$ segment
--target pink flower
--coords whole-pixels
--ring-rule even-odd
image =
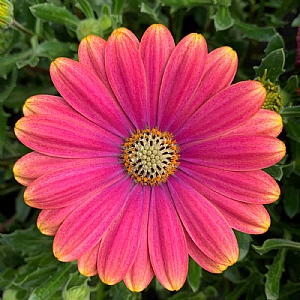
[[[19,140],[34,151],[21,158],[14,167],[15,178],[26,187],[25,200],[28,205],[41,209],[37,224],[42,233],[55,236],[53,247],[54,255],[61,261],[78,260],[79,271],[88,277],[98,273],[104,283],[115,284],[123,279],[129,290],[142,291],[155,275],[164,287],[170,290],[179,290],[185,282],[188,270],[188,254],[208,272],[219,273],[237,261],[239,253],[233,229],[252,234],[264,233],[270,225],[270,218],[263,205],[276,201],[280,193],[277,183],[261,169],[273,165],[285,156],[285,145],[275,137],[282,131],[282,119],[276,112],[260,109],[267,94],[262,84],[256,81],[244,81],[231,85],[237,66],[237,55],[230,47],[221,47],[208,54],[205,40],[201,34],[188,34],[176,47],[168,29],[161,25],[152,25],[146,30],[140,43],[131,31],[121,27],[114,31],[107,42],[96,36],[89,36],[79,44],[79,62],[66,58],[57,58],[50,67],[51,79],[61,96],[39,95],[29,98],[24,105],[24,117],[17,122],[15,131]]]

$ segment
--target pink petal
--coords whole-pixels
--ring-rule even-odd
[[[147,220],[149,208],[149,191],[145,196],[145,189],[140,185],[135,185],[128,195],[128,199],[121,215],[113,222],[111,226],[105,234],[102,239],[99,250],[97,267],[100,278],[104,283],[111,285],[115,284],[122,280],[131,267],[137,255],[141,238],[142,228],[147,224]]]
[[[212,273],[221,273],[225,270],[226,270],[228,266],[218,263],[212,259],[210,258],[201,251],[193,241],[190,236],[186,232],[186,238],[188,249],[189,255],[204,269]]]
[[[97,274],[97,260],[99,247],[99,243],[98,242],[95,246],[88,250],[81,256],[78,259],[78,269],[80,273],[86,276],[93,276]]]
[[[66,218],[78,205],[77,203],[65,207],[56,209],[45,209],[41,211],[38,217],[37,222],[37,226],[40,231],[45,235],[54,236],[62,223]]]
[[[98,76],[107,89],[109,91],[113,94],[109,82],[107,78],[105,67],[105,49],[106,41],[100,37],[93,35],[89,35],[80,42],[78,50],[78,54],[79,62],[87,66],[92,72]]]
[[[70,158],[98,157],[105,155],[118,156],[120,152],[120,147],[123,143],[123,140],[115,135],[88,121],[89,120],[84,121],[80,118],[51,115],[30,115],[19,120],[15,126],[15,131],[16,135],[21,142],[28,147],[36,151],[47,155]]]
[[[237,67],[238,62],[236,52],[229,47],[221,47],[214,50],[208,54],[207,61],[202,79],[194,95],[187,102],[181,112],[180,117],[174,119],[174,123],[173,128],[180,128],[196,111],[200,107],[213,96],[224,89],[228,87],[232,81],[235,75]]]
[[[256,170],[244,172],[236,172],[198,165],[182,161],[180,165],[180,169],[191,177],[194,178],[210,189],[229,198],[248,203],[263,204],[271,203],[277,200],[280,195],[280,188],[274,179],[266,173],[260,170]]]
[[[199,193],[181,179],[181,173],[179,170],[174,177],[169,177],[168,182],[171,194],[181,221],[187,232],[197,246],[206,256],[220,264],[225,265],[231,265],[237,261],[238,257],[238,245],[234,234],[226,220],[212,204]]]
[[[227,134],[260,135],[266,135],[276,137],[281,133],[283,126],[282,119],[280,115],[276,112],[264,109],[260,109],[252,118],[243,124],[235,128]]]
[[[262,136],[257,136],[231,135],[229,136],[221,137],[211,140],[200,141],[193,143],[188,143],[181,146],[181,159],[190,162],[204,166],[212,167],[234,171],[248,171],[260,169],[268,167],[280,161],[285,156],[285,147],[284,143],[274,137]]]
[[[148,89],[149,117],[149,127],[152,128],[156,126],[157,111],[158,99],[162,78],[166,65],[171,53],[175,46],[173,38],[169,30],[164,26],[160,24],[154,24],[149,27],[145,32],[141,40],[140,49],[142,59],[144,64],[146,75]]]
[[[206,42],[202,35],[198,34],[190,34],[180,41],[173,51],[166,66],[162,81],[159,98],[157,123],[156,125],[164,131],[169,131],[173,132],[177,129],[176,125],[172,125],[175,119],[180,118],[181,112],[186,103],[190,100],[201,80],[206,63],[207,53],[207,47]]]
[[[49,114],[69,116],[74,116],[77,118],[82,116],[76,111],[62,98],[57,96],[47,95],[36,95],[27,99],[23,107],[23,112],[24,116],[28,116],[36,114]]]
[[[147,92],[146,75],[140,53],[132,39],[123,29],[115,29],[107,41],[105,52],[106,72],[113,91],[123,109],[136,128],[140,129],[144,129],[149,120],[148,113]]]
[[[176,138],[178,142],[183,143],[197,139],[205,139],[224,134],[225,132],[242,124],[247,121],[256,114],[261,107],[266,96],[266,91],[262,84],[256,81],[243,81],[232,85],[222,91],[203,104],[200,108],[176,133]]]
[[[152,265],[155,274],[162,285],[169,290],[179,290],[183,285],[186,279],[188,268],[188,258],[187,247],[182,226],[172,203],[172,200],[170,195],[163,185],[159,187],[152,189],[149,218],[148,233],[149,252]]]
[[[149,208],[150,198],[150,188],[145,187],[143,199],[145,202],[145,211],[143,215],[143,219],[141,222],[141,239],[137,255],[132,266],[125,276],[124,281],[128,289],[132,291],[139,292],[143,290],[148,286],[152,279],[154,274],[151,264],[148,249],[148,232],[147,234],[148,228],[148,210],[146,213],[146,208]]]
[[[78,208],[73,211],[61,225],[54,239],[53,248],[54,255],[61,261],[71,261],[79,258],[87,251],[93,247],[99,242],[114,220],[122,212],[122,208],[126,203],[125,201],[128,194],[132,187],[132,179],[126,178],[116,178],[116,181],[109,186],[105,186],[96,193],[82,199],[81,203],[78,204]],[[98,179],[104,177],[98,177]]]
[[[111,183],[121,179],[126,176],[122,167],[117,159],[101,158],[96,159],[91,159],[79,160],[72,166],[66,166],[45,174],[34,181],[29,185],[25,191],[24,196],[25,202],[30,206],[42,209],[55,209],[71,205],[92,197],[104,189],[108,183]]]
[[[73,166],[81,162],[82,159],[73,159],[54,157],[49,156],[45,155],[35,152],[30,153],[25,155],[18,160],[15,164],[13,170],[15,178],[20,184],[27,186],[33,182],[36,179],[47,173],[51,172],[58,169],[66,167]]]
[[[196,177],[184,174],[185,173],[180,173],[180,177],[197,191],[218,209],[218,210],[225,218],[231,227],[240,231],[251,234],[259,234],[263,233],[267,231],[270,225],[270,218],[268,213],[263,205],[247,203],[236,201],[226,196],[219,194],[216,190],[208,188],[203,184],[202,185],[202,180]],[[223,180],[226,182],[226,179]],[[227,188],[230,189],[230,186]]]
[[[55,86],[64,99],[75,109],[84,116],[98,125],[118,135],[127,136],[131,129],[133,130],[131,123],[125,115],[117,102],[99,78],[87,67],[77,62],[67,58],[58,58],[50,65],[50,75]]]

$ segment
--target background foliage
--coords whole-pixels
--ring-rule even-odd
[[[300,0],[148,0],[23,0],[0,0],[0,208],[0,287],[3,300],[17,300],[21,299],[38,300],[72,299],[76,300],[101,299],[129,300],[148,299],[190,300],[221,299],[229,300],[300,299],[300,125],[300,95],[299,84],[300,66],[295,65],[297,28],[300,24]],[[13,178],[12,169],[14,162],[30,150],[18,142],[13,131],[14,124],[22,115],[22,105],[29,96],[37,94],[57,94],[49,77],[49,63],[57,57],[64,56],[76,59],[78,44],[81,39],[91,33],[107,38],[114,29],[120,26],[129,27],[139,38],[149,25],[155,23],[163,23],[171,30],[176,42],[190,32],[201,32],[207,40],[210,50],[227,44],[237,51],[239,58],[239,66],[235,81],[262,77],[267,69],[265,80],[271,80],[279,89],[283,106],[280,111],[284,121],[284,130],[280,137],[286,143],[287,155],[279,164],[266,170],[279,182],[282,192],[280,199],[267,207],[272,219],[272,226],[265,235],[252,236],[236,232],[241,251],[238,263],[219,275],[213,275],[203,270],[191,260],[187,282],[179,292],[168,292],[154,279],[149,287],[142,293],[130,293],[122,282],[111,288],[100,282],[97,276],[88,279],[78,273],[76,263],[60,263],[52,256],[52,238],[43,235],[34,227],[38,211],[27,207],[23,200],[23,189]],[[6,3],[7,10],[1,10],[2,3]]]

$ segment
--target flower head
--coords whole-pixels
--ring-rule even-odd
[[[2,30],[10,26],[13,16],[13,7],[12,3],[8,0],[0,0],[0,30]]]
[[[147,29],[140,42],[131,31],[121,27],[114,31],[107,42],[96,36],[89,36],[81,41],[78,54],[79,62],[66,58],[57,58],[50,67],[51,79],[61,96],[38,95],[27,99],[24,108],[24,117],[17,122],[15,131],[19,140],[35,151],[21,158],[14,167],[15,178],[26,187],[25,203],[42,210],[37,221],[39,229],[45,234],[55,236],[53,247],[55,256],[62,261],[78,260],[79,272],[88,276],[98,274],[105,283],[114,284],[122,280],[133,291],[142,291],[155,275],[166,289],[179,290],[186,280],[189,255],[206,270],[218,274],[238,260],[238,245],[232,229],[256,235],[265,232],[270,224],[270,218],[263,205],[276,201],[280,193],[277,183],[267,174],[261,170],[281,160],[285,153],[285,145],[276,138],[282,128],[281,117],[276,113],[262,108],[267,92],[259,81],[244,81],[231,85],[237,66],[237,55],[230,47],[222,47],[208,53],[205,39],[199,34],[189,34],[175,46],[172,36],[166,27],[155,24]]]

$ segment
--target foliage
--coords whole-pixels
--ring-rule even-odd
[[[0,242],[0,286],[3,300],[105,299],[151,299],[188,300],[223,299],[227,300],[250,299],[279,299],[284,300],[299,299],[300,295],[300,160],[300,110],[299,81],[300,69],[294,66],[296,51],[296,27],[300,25],[300,4],[298,0],[252,0],[111,0],[24,0],[1,1],[10,4],[5,16],[0,16],[6,23],[0,29],[0,231],[2,235]],[[140,37],[147,26],[153,23],[163,23],[171,30],[176,42],[189,32],[200,32],[206,37],[210,50],[227,44],[237,51],[239,58],[239,67],[235,81],[265,77],[279,87],[282,97],[283,107],[280,112],[283,118],[284,130],[280,137],[287,145],[287,154],[281,163],[265,170],[280,182],[282,195],[276,203],[267,207],[272,217],[272,226],[266,234],[259,236],[251,236],[236,232],[241,251],[239,262],[220,275],[213,275],[203,270],[191,260],[186,284],[180,291],[171,293],[163,288],[155,279],[143,293],[133,293],[128,291],[123,283],[110,287],[101,283],[97,276],[90,278],[79,275],[76,264],[58,262],[52,255],[52,238],[43,236],[35,227],[37,211],[26,206],[23,201],[23,188],[13,179],[12,168],[16,160],[29,151],[17,141],[13,131],[14,124],[22,115],[21,109],[27,97],[37,94],[56,94],[49,76],[49,63],[57,57],[64,56],[76,59],[78,44],[82,38],[92,33],[107,38],[114,29],[120,26],[127,27]]]

